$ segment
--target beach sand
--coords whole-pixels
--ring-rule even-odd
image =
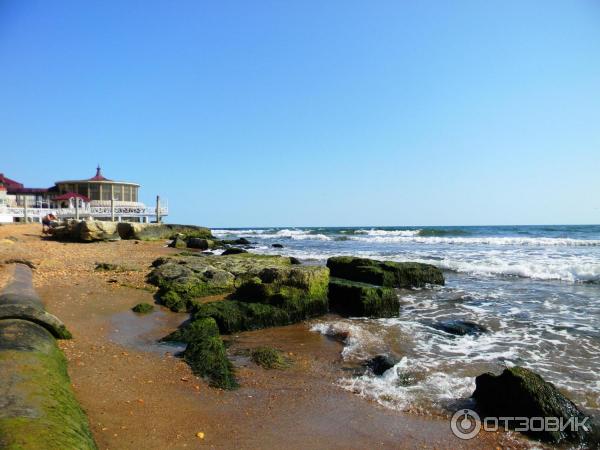
[[[155,313],[139,317],[129,310],[139,302],[153,303],[153,288],[144,282],[151,263],[156,257],[180,252],[166,247],[163,242],[144,242],[126,241],[88,244],[62,243],[41,239],[41,225],[0,225],[0,261],[15,258],[27,259],[35,264],[34,283],[48,310],[62,319],[73,334],[74,340],[59,342],[69,362],[69,371],[77,398],[88,414],[94,436],[100,449],[242,448],[246,449],[291,448],[365,449],[380,448],[526,448],[529,442],[507,433],[482,433],[472,441],[462,441],[452,435],[448,419],[414,415],[390,410],[335,386],[335,380],[342,375],[341,344],[310,331],[307,323],[233,335],[229,351],[236,365],[240,389],[231,392],[214,389],[193,375],[187,365],[173,354],[178,350],[156,344],[156,340],[172,331],[186,318],[186,314],[175,314],[157,306]],[[264,370],[238,354],[241,350],[269,344],[287,353],[294,364],[287,370]],[[97,262],[117,263],[125,267],[124,272],[98,272],[94,270]],[[0,286],[8,280],[10,269],[0,266]]]

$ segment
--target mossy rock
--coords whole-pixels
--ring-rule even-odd
[[[292,323],[290,316],[286,311],[280,308],[265,304],[257,303],[250,303],[232,300],[220,301],[195,304],[193,308],[193,316],[194,320],[209,317],[215,320],[221,333],[225,334],[229,334],[242,331],[253,330],[277,326],[287,325]]]
[[[149,224],[122,222],[117,225],[118,235],[123,239],[133,239],[151,241],[156,240],[175,239],[178,235],[182,235],[186,238],[196,237],[206,239],[213,239],[212,233],[208,228],[190,225],[166,224]]]
[[[331,272],[331,276],[358,282],[362,282],[380,286],[403,288],[422,287],[428,284],[434,284],[443,285],[445,281],[441,270],[433,265],[420,263],[406,262],[401,263],[388,261],[380,261],[362,258],[358,258],[349,256],[342,256],[328,258],[327,265]]]
[[[52,336],[46,329],[32,322],[14,319],[0,320],[0,372],[4,384],[5,392],[0,413],[0,449],[44,449],[53,450],[72,449],[93,450],[97,448],[89,428],[88,419],[78,403],[73,392],[67,370],[66,360]]]
[[[377,286],[364,283],[350,281],[337,278],[331,278],[329,285],[329,305],[330,311],[337,313],[343,316],[358,317],[371,317],[375,318],[392,317],[399,315],[399,299],[394,289],[390,288]]]
[[[174,310],[183,310],[189,307],[189,301],[193,299],[213,295],[232,293],[248,279],[257,276],[265,269],[291,268],[291,259],[277,256],[246,254],[239,254],[227,256],[213,256],[201,255],[191,256],[185,255],[172,258],[160,258],[153,262],[154,270],[149,274],[148,282],[159,287],[159,296],[162,303]],[[308,289],[308,297],[323,295],[327,282],[321,282],[318,288],[316,283],[310,283],[304,282]],[[293,287],[302,283],[305,278],[296,272],[292,273],[291,283],[297,283]],[[312,269],[307,269],[305,273],[310,273]]]
[[[552,383],[547,382],[539,375],[526,368],[516,366],[505,370],[499,375],[488,373],[476,377],[476,387],[473,396],[481,413],[485,417],[551,417],[561,419],[565,421],[578,419],[580,424],[584,421],[586,416],[579,410],[575,404],[558,391]],[[588,433],[581,427],[577,430],[572,430],[569,426],[563,431],[552,431],[544,430],[526,432],[532,437],[555,444],[566,442],[579,445],[585,445],[595,448],[599,443],[598,425],[593,425],[590,418],[586,424],[590,429]],[[514,427],[520,423],[509,423],[509,426]]]
[[[269,347],[259,347],[252,350],[251,353],[251,358],[254,363],[260,366],[265,369],[284,369],[289,367],[289,361],[283,356],[282,352],[276,349]]]
[[[211,249],[216,247],[215,241],[210,239],[206,239],[195,237],[187,238],[186,245],[189,249],[190,248],[202,250],[206,250]]]
[[[187,246],[186,240],[183,237],[178,235],[173,240],[169,245],[169,247],[174,248],[182,249],[183,248],[187,248],[188,244]]]
[[[141,314],[147,314],[153,311],[154,309],[154,305],[147,303],[140,303],[136,305],[132,308],[133,312]]]
[[[233,389],[238,387],[232,364],[227,357],[224,344],[219,334],[219,330],[213,318],[203,318],[194,321],[184,328],[168,336],[165,340],[187,342],[188,344],[183,354],[184,359],[196,375],[206,378],[211,386],[226,389]]]

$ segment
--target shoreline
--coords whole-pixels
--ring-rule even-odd
[[[341,344],[311,331],[306,323],[234,334],[229,354],[245,348],[272,344],[292,357],[293,363],[291,369],[266,371],[241,357],[233,357],[241,387],[235,391],[224,391],[212,388],[192,374],[188,366],[170,353],[162,354],[147,343],[154,337],[160,337],[175,329],[183,315],[177,316],[163,308],[148,317],[138,318],[128,309],[140,302],[154,303],[153,294],[144,280],[150,264],[156,257],[176,254],[180,250],[165,248],[163,242],[140,242],[128,241],[82,244],[41,240],[39,225],[10,225],[0,227],[0,242],[10,235],[18,239],[11,244],[0,243],[4,258],[25,258],[35,262],[34,283],[48,310],[62,319],[74,334],[74,341],[63,341],[60,345],[68,360],[68,367],[76,395],[89,417],[92,430],[100,448],[273,448],[285,445],[289,448],[398,448],[417,447],[432,448],[529,447],[531,443],[508,434],[482,434],[472,441],[460,441],[451,434],[448,420],[393,411],[334,385],[339,376]],[[136,333],[128,333],[131,344],[115,338],[119,328],[140,321],[151,321],[162,315],[157,326],[143,329],[146,343],[138,343]],[[96,262],[118,263],[133,270],[118,273],[93,271]],[[6,270],[0,270],[0,282],[6,278]],[[197,433],[205,433],[201,440]]]

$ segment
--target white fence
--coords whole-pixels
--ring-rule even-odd
[[[40,219],[50,213],[62,219],[67,218],[74,218],[78,214],[80,218],[83,218],[91,216],[95,218],[110,218],[114,216],[117,219],[122,217],[131,218],[135,218],[156,217],[156,208],[143,205],[137,206],[115,206],[113,211],[111,207],[104,207],[90,206],[76,210],[75,208],[30,208],[16,207],[6,207],[0,206],[0,216],[18,218],[24,218],[26,214],[28,218],[36,219]],[[159,210],[160,216],[163,217],[168,215],[168,206],[161,206]]]

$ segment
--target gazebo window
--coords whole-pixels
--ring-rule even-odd
[[[97,184],[91,184],[89,185],[90,191],[90,199],[93,200],[100,200],[100,196],[99,185]]]
[[[109,185],[103,185],[101,190],[102,194],[102,200],[109,201],[110,201],[111,197],[111,186]]]

